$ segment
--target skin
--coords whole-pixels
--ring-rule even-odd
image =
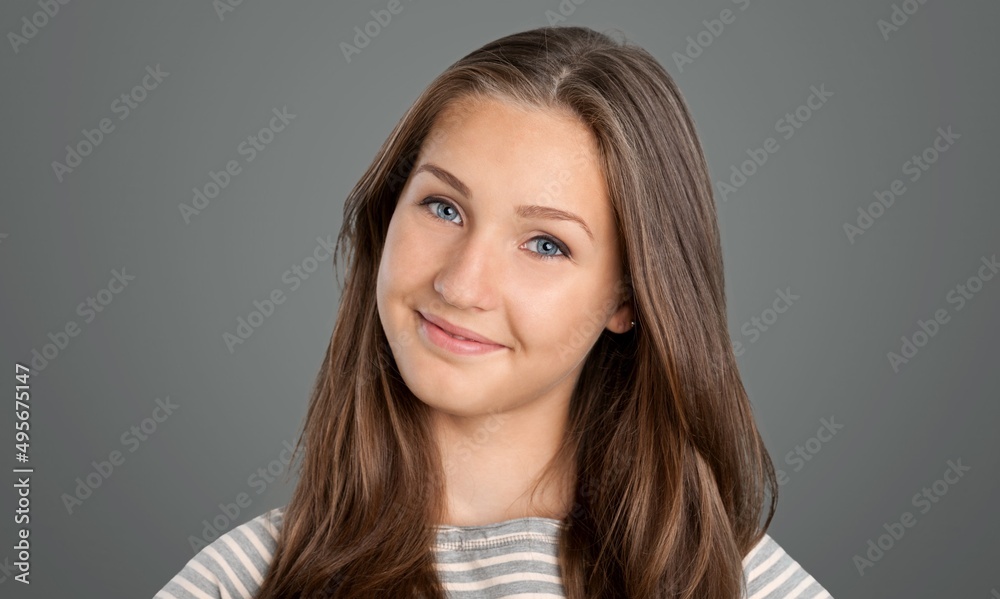
[[[558,448],[567,421],[570,398],[587,355],[605,328],[618,334],[628,330],[633,316],[624,288],[613,212],[593,133],[570,113],[522,107],[499,100],[465,99],[450,106],[434,126],[394,209],[376,281],[378,312],[402,378],[418,399],[432,408],[432,428],[444,465],[446,486],[444,524],[479,525],[528,516],[560,518],[571,508],[570,468],[559,468],[558,482],[544,481],[532,503],[529,490]],[[478,356],[456,355],[431,343],[423,332],[418,311],[429,312],[505,346],[498,351]],[[515,207],[522,204],[547,206],[575,213],[587,223],[593,239],[574,221],[517,217]],[[469,188],[470,198],[429,171],[417,172],[427,163],[446,169]],[[418,205],[431,196],[434,203]]]

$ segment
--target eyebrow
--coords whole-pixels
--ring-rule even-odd
[[[591,240],[594,241],[594,236],[590,228],[582,218],[573,213],[552,207],[536,205],[520,205],[516,207],[517,215],[524,219],[539,218],[574,222],[581,226]],[[457,177],[448,171],[432,163],[423,163],[413,172],[414,176],[422,172],[428,172],[453,188],[467,198],[472,199],[472,193],[468,186]]]

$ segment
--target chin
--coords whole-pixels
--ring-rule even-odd
[[[419,401],[435,411],[455,416],[473,416],[489,412],[489,406],[480,406],[468,392],[457,389],[444,388],[439,383],[439,379],[430,380],[434,377],[421,376],[416,380],[404,375],[402,377],[407,386]],[[460,382],[459,387],[469,389],[469,384]]]

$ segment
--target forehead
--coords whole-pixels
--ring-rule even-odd
[[[566,110],[530,107],[490,98],[465,98],[452,103],[442,111],[428,136],[427,151],[444,150],[481,153],[506,149],[502,154],[511,154],[513,149],[532,158],[545,158],[539,166],[568,166],[571,161],[580,168],[591,167],[598,171],[597,148],[593,133],[574,115]],[[538,162],[523,160],[531,165]]]
[[[496,202],[545,205],[581,213],[592,225],[611,219],[611,206],[606,182],[600,163],[597,142],[592,131],[569,111],[525,107],[500,100],[475,98],[462,100],[451,105],[442,112],[432,128],[421,150],[417,165],[430,162],[452,173],[468,185],[474,198]],[[421,177],[432,177],[425,173]]]

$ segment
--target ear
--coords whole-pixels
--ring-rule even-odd
[[[622,302],[615,312],[610,316],[606,327],[611,331],[619,334],[629,332],[633,328],[631,323],[634,319],[634,316],[631,299]]]
[[[607,322],[607,328],[613,332],[618,333],[624,333],[629,332],[633,328],[631,323],[634,319],[631,283],[626,279],[620,288],[620,304],[613,314],[609,318]]]

